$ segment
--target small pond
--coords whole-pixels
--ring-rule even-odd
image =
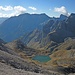
[[[35,56],[31,59],[36,60],[40,62],[47,62],[52,59],[48,56],[44,55],[37,55]]]

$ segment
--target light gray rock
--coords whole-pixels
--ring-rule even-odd
[[[20,69],[16,69],[12,67],[0,62],[0,75],[42,75],[44,74],[37,73],[26,71]]]

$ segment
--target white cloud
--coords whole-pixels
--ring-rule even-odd
[[[37,14],[37,12],[33,12],[30,14]]]
[[[3,11],[8,11],[13,10],[13,7],[9,6],[4,6],[6,7],[0,6],[0,10]]]
[[[17,16],[26,12],[26,8],[25,8],[21,6],[13,6],[15,7],[9,6],[4,6],[6,7],[0,6],[0,17],[6,17]]]
[[[36,9],[37,11],[37,8],[30,6],[29,7],[29,8],[35,11]]]
[[[0,17],[7,17],[16,16],[14,14],[10,14],[0,13]]]
[[[64,6],[60,6],[62,7],[57,8],[59,7],[55,7],[54,10],[56,12],[60,13],[61,14],[65,14],[63,15],[69,16],[69,14],[67,10]]]
[[[22,14],[26,12],[26,8],[25,8],[21,6],[16,6],[15,5],[14,10],[16,13],[17,14]]]

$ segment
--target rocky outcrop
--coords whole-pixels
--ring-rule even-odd
[[[75,73],[75,50],[73,49],[74,50],[70,49],[72,50],[59,50],[55,52],[51,55],[50,54],[51,60],[52,61],[47,62],[47,65],[51,65],[55,67],[57,71],[67,74],[71,73]]]
[[[10,49],[11,49],[16,52],[22,56],[25,56],[23,57],[27,56],[31,57],[39,53],[39,51],[35,49],[27,47],[21,40],[15,40],[11,42],[10,42],[4,45],[7,47]]]
[[[43,75],[43,74],[31,72],[19,69],[14,68],[10,66],[0,62],[0,75]]]
[[[74,34],[75,30],[75,14],[71,14],[65,21],[60,21],[54,31],[55,32],[50,32],[48,36],[50,40],[52,40],[59,43],[64,41],[65,38],[70,37],[75,37],[75,32]],[[59,39],[59,40],[58,41],[58,39]]]
[[[55,51],[60,50],[65,49],[63,50],[68,50],[75,49],[75,38],[68,38],[66,39],[65,39],[63,43],[62,43],[57,47],[53,50]]]
[[[68,18],[66,16],[62,15],[60,15],[60,18],[52,18],[49,20],[45,22],[44,22],[42,26],[43,26],[41,30],[35,30],[31,32],[27,35],[22,37],[25,39],[23,40],[28,46],[33,48],[40,49],[41,47],[41,50],[44,46],[50,45],[48,44],[52,41],[56,43],[61,43],[59,42],[63,41],[64,38],[69,37],[65,34],[66,29],[65,28],[65,20]],[[52,47],[55,48],[56,46],[55,44],[55,47]],[[50,48],[45,47],[48,49]],[[63,27],[64,29],[65,30],[62,29]],[[64,24],[64,25],[63,26],[63,24]],[[60,28],[61,28],[61,29],[60,30]],[[70,36],[70,33],[69,34]],[[60,36],[59,37],[59,35],[60,35]],[[62,39],[61,40],[61,38],[62,38]],[[59,40],[58,41],[58,39],[59,39]],[[50,46],[48,46],[48,47],[49,47]],[[65,36],[66,36],[66,37],[65,37]],[[52,48],[51,48],[51,49],[52,49]]]
[[[7,44],[0,45],[1,49],[0,50],[0,74],[4,75],[6,72],[7,75],[11,75],[9,74],[12,73],[13,74],[12,75],[16,74],[15,75],[19,74],[17,75],[23,75],[21,74],[28,75],[56,75],[54,74],[59,75],[61,75],[57,72],[58,73],[54,73],[53,71],[51,72],[50,70],[50,72],[42,66],[40,65],[42,64],[37,63],[32,60],[28,58],[26,58],[27,55],[23,57],[21,57],[20,53],[19,55],[20,51],[22,54],[22,50],[24,55],[24,51],[26,47],[24,45],[20,40],[16,40],[12,42]],[[27,49],[28,50],[31,48]],[[15,73],[13,73],[11,72],[13,72]],[[13,46],[10,46],[11,45]]]
[[[30,71],[38,73],[41,72],[41,67],[40,67],[34,63],[29,59],[26,59],[20,56],[19,53],[21,52],[22,53],[21,49],[22,50],[23,50],[25,49],[22,49],[26,47],[21,43],[23,42],[18,41],[14,41],[14,43],[11,43],[8,48],[7,46],[3,44],[3,46],[1,43],[0,48],[0,62],[3,63],[4,63],[13,67],[17,69],[24,69],[26,71]],[[18,51],[18,52],[16,51],[17,49]],[[11,45],[13,46],[10,46]],[[14,51],[14,49],[15,49],[15,50]],[[19,51],[19,50],[20,50],[21,51]],[[23,52],[23,54],[24,54],[24,53]]]

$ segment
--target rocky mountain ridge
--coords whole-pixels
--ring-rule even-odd
[[[75,32],[75,14],[72,13],[68,18],[65,19],[65,20],[59,21],[58,19],[56,22],[55,20],[50,20],[43,26],[43,29],[40,31],[38,29],[39,33],[38,33],[39,35],[36,36],[36,35],[33,36],[33,38],[30,38],[29,42],[28,42],[29,47],[31,47],[34,46],[35,43],[37,45],[37,49],[38,47],[40,48],[40,47],[45,47],[46,46],[46,48],[48,49],[48,48],[51,48],[48,46],[52,43],[50,43],[52,41],[56,43],[55,46],[58,45],[60,43],[64,42],[65,39],[67,39],[68,37],[74,38],[75,37],[75,33],[74,33]],[[31,34],[34,34],[35,32],[34,31],[32,32],[27,36],[28,37],[28,40]],[[39,37],[40,34],[40,39],[38,38],[35,39],[35,37]],[[38,40],[38,41],[35,41],[35,40]],[[32,42],[34,42],[33,44]],[[30,43],[32,44],[30,45]],[[37,32],[36,33],[37,34]],[[34,40],[33,39],[34,38]],[[23,40],[24,41],[24,40]],[[54,46],[54,45],[53,46]]]
[[[36,28],[40,29],[41,28],[42,28],[41,22],[42,23],[50,19],[50,17],[45,14],[34,14],[24,13],[26,14],[22,14],[18,16],[11,17],[4,21],[0,26],[0,34],[1,32],[0,36],[1,38],[8,42],[11,41],[12,41],[18,38],[26,33],[30,32]],[[10,36],[11,36],[11,37],[10,38]]]

